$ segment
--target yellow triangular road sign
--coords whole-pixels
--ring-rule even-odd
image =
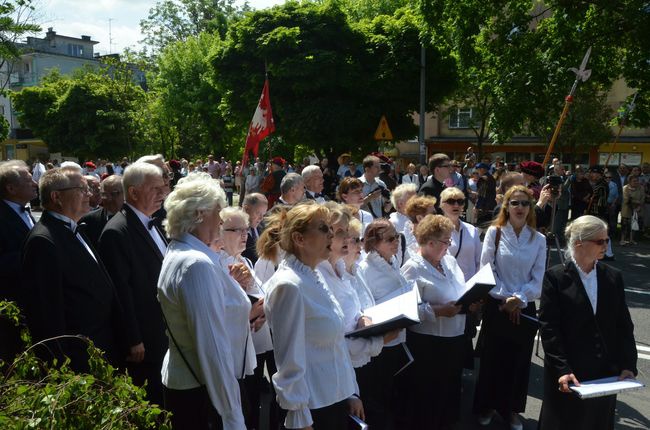
[[[382,141],[385,140],[393,140],[393,136],[390,130],[386,117],[382,115],[378,126],[374,135],[374,140]]]

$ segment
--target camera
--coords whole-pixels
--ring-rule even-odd
[[[559,189],[561,185],[562,187],[563,181],[563,177],[556,175],[550,175],[546,177],[546,183],[549,184],[551,191],[552,196],[558,196],[559,194]]]

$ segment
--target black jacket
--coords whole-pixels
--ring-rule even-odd
[[[85,335],[104,351],[110,362],[117,363],[118,359],[125,351],[118,341],[123,332],[121,309],[114,286],[98,254],[94,250],[88,239],[83,238],[93,251],[94,258],[66,225],[46,211],[27,237],[22,254],[22,289],[20,298],[34,342],[61,335]],[[87,370],[86,345],[78,340],[60,340],[48,342],[49,352],[60,361],[66,355],[71,358],[73,370]],[[39,352],[46,360],[53,357],[43,349]]]
[[[132,209],[126,204],[106,225],[99,239],[99,251],[114,282],[124,309],[125,324],[127,329],[127,345],[131,347],[143,342],[145,347],[144,363],[161,363],[168,347],[168,343],[161,309],[157,297],[157,283],[163,259],[161,252],[145,227]]]
[[[22,246],[30,230],[29,228],[16,212],[6,203],[0,198],[0,299],[16,300],[19,288],[20,280],[20,260]],[[33,216],[32,219],[35,223]]]
[[[109,214],[105,208],[100,208],[90,212],[82,217],[79,221],[79,226],[92,243],[96,249],[98,246],[99,238],[105,226],[110,218]]]
[[[249,228],[247,235],[246,249],[242,252],[241,256],[248,258],[252,263],[254,265],[258,259],[258,256],[256,246],[257,239],[261,233],[261,230],[258,226],[257,231],[258,234],[256,238],[252,232],[252,228]]]
[[[435,206],[437,213],[442,213],[440,207],[440,196],[441,192],[445,189],[444,183],[440,182],[432,175],[431,177],[422,184],[418,192],[418,195],[423,196],[432,196],[436,198],[436,202]]]

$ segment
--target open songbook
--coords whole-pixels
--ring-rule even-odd
[[[470,305],[487,297],[490,290],[496,286],[496,282],[494,276],[491,265],[487,264],[480,269],[476,274],[465,283],[466,289],[462,296],[456,301],[456,305],[462,305],[461,313],[466,313]]]
[[[581,386],[570,386],[569,388],[577,394],[582,399],[599,397],[612,395],[627,391],[642,389],[646,385],[636,379],[630,379],[618,380],[617,376],[604,378],[581,382]]]
[[[375,306],[366,309],[362,314],[372,320],[372,325],[346,333],[345,337],[365,337],[382,336],[386,333],[396,329],[401,329],[419,323],[418,309],[419,295],[417,287],[409,287],[402,290],[398,290],[393,297]]]

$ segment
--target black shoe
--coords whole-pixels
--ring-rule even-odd
[[[609,256],[605,255],[602,259],[604,261],[615,261],[615,256]]]

